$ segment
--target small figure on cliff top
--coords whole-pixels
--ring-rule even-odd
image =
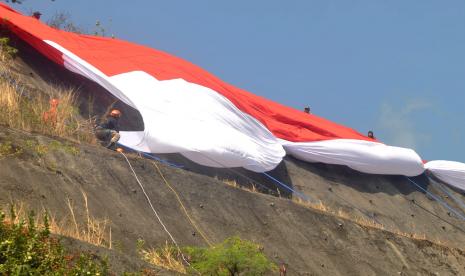
[[[368,131],[368,135],[367,136],[372,139],[376,139],[374,136],[374,135],[373,131],[369,130],[371,131]]]
[[[41,15],[42,15],[39,11],[35,11],[34,13],[33,11],[32,17],[38,19],[36,20],[40,20]]]

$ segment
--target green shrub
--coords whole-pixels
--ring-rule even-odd
[[[12,154],[14,152],[11,141],[6,141],[8,142],[0,143],[0,156],[6,156]]]
[[[0,157],[2,157],[14,155],[18,155],[22,153],[22,148],[16,145],[12,145],[14,144],[10,141],[6,141],[4,142],[0,142]]]
[[[96,258],[90,254],[80,253],[76,255],[66,255],[65,250],[56,238],[50,237],[48,217],[44,215],[43,222],[44,227],[40,228],[36,226],[36,222],[34,214],[30,212],[27,222],[17,219],[14,208],[12,207],[10,211],[10,215],[8,219],[4,213],[0,211],[0,275],[109,275],[107,260]]]
[[[56,140],[52,141],[48,144],[49,149],[57,151],[61,151],[60,150],[73,155],[78,155],[80,152],[79,148],[76,147],[69,144],[68,143],[64,144]]]
[[[7,37],[0,37],[0,56],[2,61],[7,61],[16,57],[18,50],[10,45],[10,39]]]
[[[276,270],[277,268],[275,264],[268,260],[260,248],[258,244],[245,240],[241,240],[239,237],[235,236],[227,239],[222,243],[209,248],[189,247],[185,249],[189,256],[190,260],[192,273],[197,272],[203,275],[216,275],[220,276],[227,275],[264,275]]]

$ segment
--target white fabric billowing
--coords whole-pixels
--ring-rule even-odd
[[[66,68],[97,82],[118,98],[139,111],[144,121],[144,132],[122,132],[120,142],[124,145],[137,150],[155,153],[173,153],[178,152],[195,162],[203,165],[215,167],[242,167],[255,172],[262,172],[272,170],[281,162],[286,152],[271,132],[257,120],[241,111],[225,97],[208,88],[179,79],[160,81],[145,72],[135,71],[108,77],[99,70],[69,51],[54,42],[45,41],[50,45],[62,52]]]
[[[142,139],[126,138],[124,132],[120,141],[124,144],[141,150],[145,148],[154,153],[166,153],[179,152],[196,163],[214,167],[243,167],[250,170],[260,172],[271,170],[279,164],[286,153],[277,140],[260,122],[241,111],[225,97],[208,88],[179,79],[164,81],[159,81],[145,72],[135,71],[110,77],[110,81],[120,90],[125,92],[138,109],[144,119],[144,135]]]
[[[122,132],[121,144],[141,151],[156,153],[173,153],[178,152],[195,162],[203,165],[215,167],[241,167],[258,172],[270,171],[279,164],[285,154],[284,147],[288,153],[304,161],[345,165],[362,172],[380,174],[396,174],[410,176],[421,174],[424,170],[421,160],[413,150],[387,146],[382,144],[366,141],[343,139],[314,142],[304,142],[294,143],[278,139],[256,119],[242,112],[227,99],[211,89],[179,79],[164,81],[160,81],[145,72],[136,71],[109,77],[93,66],[54,42],[45,41],[62,52],[66,68],[97,82],[118,98],[139,111],[144,121],[144,132]]]
[[[63,54],[62,56],[64,61],[64,67],[69,70],[73,72],[81,75],[97,83],[113,94],[116,97],[125,103],[134,108],[136,108],[129,98],[121,91],[120,91],[109,81],[109,77],[102,72],[79,57],[73,53],[64,48],[60,45],[52,41],[45,40],[46,43],[55,48]]]
[[[421,159],[416,152],[410,149],[397,147],[388,146],[380,143],[360,140],[348,139],[341,139],[311,142],[291,142],[280,139],[287,153],[299,159],[309,162],[320,162],[330,164],[345,165],[355,170],[366,173],[375,174],[397,175],[414,176],[422,174],[425,170]]]
[[[461,190],[465,191],[465,164],[460,162],[440,160],[436,160],[434,161],[430,161],[425,164],[425,168],[435,176],[446,183]]]

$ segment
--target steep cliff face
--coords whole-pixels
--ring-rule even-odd
[[[130,154],[129,160],[166,226],[181,245],[207,245],[197,230],[189,221],[172,191],[167,186],[154,165],[157,164],[166,180],[176,190],[188,213],[201,231],[213,242],[219,242],[234,234],[263,244],[266,254],[278,263],[288,263],[290,275],[393,275],[399,272],[410,274],[423,274],[457,275],[465,273],[464,267],[465,253],[460,249],[462,236],[449,229],[450,235],[441,239],[442,245],[417,238],[422,231],[411,232],[416,238],[408,237],[383,230],[363,221],[353,222],[350,214],[347,219],[323,209],[319,211],[296,203],[289,199],[248,191],[230,186],[214,178],[185,170],[174,168]],[[50,146],[56,144],[53,139],[9,129],[0,128],[0,143],[10,142],[14,148],[22,149],[21,153],[1,157],[0,163],[0,202],[5,205],[12,200],[24,202],[33,209],[45,208],[59,217],[69,216],[68,199],[74,204],[77,218],[85,218],[85,208],[81,192],[87,193],[89,210],[94,217],[108,219],[111,223],[113,245],[126,254],[136,256],[136,239],[143,238],[149,245],[162,246],[169,238],[155,217],[123,156],[118,153],[90,145],[72,145],[63,140],[59,143],[77,148],[78,152]],[[325,198],[332,199],[331,204],[344,206],[347,202],[340,202],[331,194],[338,192],[338,196],[367,198],[371,195],[354,190],[345,196],[345,190],[354,187],[341,187],[326,180],[317,180],[326,169],[316,166],[299,172],[308,174],[302,180],[314,196],[332,185],[333,189]],[[373,209],[394,221],[402,216],[388,214],[402,208],[386,199],[397,196],[381,193],[373,201]],[[412,225],[421,222],[429,225],[422,230],[436,229],[437,220],[412,208]],[[29,150],[25,144],[49,145],[50,150],[38,154],[34,148]],[[295,173],[298,168],[293,161],[286,164],[291,173]],[[351,206],[345,206],[345,212],[353,213]],[[386,179],[383,185],[396,185]],[[423,195],[410,191],[417,198]],[[431,202],[429,206],[441,211]]]
[[[265,176],[238,169],[214,169],[196,165],[177,155],[165,155],[160,157],[184,166],[183,170],[130,154],[129,160],[166,226],[181,245],[207,245],[199,230],[214,243],[233,235],[256,241],[263,245],[265,253],[276,262],[289,264],[289,275],[437,275],[465,275],[464,262],[465,222],[416,187],[404,177],[361,174],[346,167],[307,163],[289,158],[269,174],[309,197],[309,202],[299,200],[299,196]],[[169,238],[154,215],[123,155],[97,146],[74,143],[67,141],[0,127],[0,142],[21,150],[16,153],[0,156],[0,203],[4,205],[12,201],[23,202],[35,210],[45,208],[61,219],[69,216],[68,203],[72,202],[78,218],[85,218],[83,192],[87,195],[89,210],[95,218],[108,219],[111,226],[113,247],[136,259],[136,240],[142,237],[150,246],[162,246]],[[101,87],[50,62],[17,40],[20,55],[13,67],[31,93],[49,93],[55,84],[78,87],[80,112],[84,118],[102,114],[115,99]],[[433,181],[423,175],[412,179],[458,211],[464,210]],[[129,107],[115,103],[125,114],[122,123],[124,129],[143,129],[140,115]],[[194,227],[187,217],[173,191],[166,185],[165,180],[176,190],[188,213],[198,228]],[[465,196],[442,185],[449,193],[463,202]],[[37,150],[37,145],[43,145],[43,151]]]

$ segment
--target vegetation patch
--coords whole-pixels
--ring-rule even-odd
[[[91,215],[89,208],[86,194],[82,192],[84,202],[84,206],[83,210],[76,207],[69,198],[67,201],[67,206],[62,206],[68,209],[68,213],[66,217],[60,218],[53,214],[49,213],[43,209],[38,211],[41,217],[47,216],[47,227],[51,233],[76,239],[97,246],[105,247],[111,249],[112,247],[110,221],[107,219],[103,219],[97,218]],[[12,219],[12,222],[17,224],[23,221],[28,221],[28,214],[31,210],[23,203],[16,203],[11,205],[15,211],[15,215]],[[33,223],[42,227],[46,226],[42,220],[36,219]],[[85,215],[83,216],[78,216],[77,213]]]
[[[36,156],[40,157],[44,157],[47,153],[52,152],[62,152],[76,156],[80,154],[79,148],[70,143],[63,143],[59,141],[55,140],[49,143],[40,143],[35,140],[30,139],[28,140],[16,141],[14,142],[9,140],[1,141],[0,144],[0,158],[9,156],[12,157],[20,155],[23,153],[29,153]]]
[[[10,39],[7,37],[0,37],[0,60],[3,62],[7,62],[15,58],[18,52],[18,50],[10,45]]]
[[[144,244],[143,240],[138,240],[138,250],[143,260],[155,265],[183,274],[228,276],[241,275],[268,275],[277,270],[277,266],[266,257],[261,246],[251,241],[243,240],[236,236],[227,239],[223,242],[208,248],[198,247],[187,247],[183,249],[184,253],[181,253],[176,247],[166,244],[161,248],[144,249]],[[185,257],[189,263],[184,262]]]
[[[183,274],[188,273],[182,259],[181,253],[173,246],[166,243],[164,247],[156,248],[144,249],[145,242],[140,238],[137,242],[137,250],[143,260],[156,266],[163,267],[163,268]]]
[[[49,93],[56,96],[55,98],[38,93],[28,93],[26,86],[21,85],[21,81],[19,77],[11,73],[7,65],[1,63],[0,70],[0,108],[2,111],[0,114],[0,123],[9,127],[24,130],[30,132],[36,132],[47,135],[67,138],[79,142],[95,143],[95,139],[93,133],[93,127],[95,123],[95,119],[91,118],[87,120],[82,119],[79,114],[79,110],[77,106],[77,92],[74,88],[56,87]]]
[[[26,221],[21,218],[18,222],[14,207],[11,207],[9,218],[2,212],[0,212],[0,274],[5,275],[109,275],[109,268],[106,260],[98,258],[87,253],[67,254],[62,246],[57,239],[50,236],[50,226],[48,216],[44,215],[41,228],[36,225],[36,219],[33,212],[29,213]]]
[[[15,156],[21,154],[23,151],[24,150],[20,147],[15,145],[10,141],[0,142],[0,158],[2,157],[11,156]]]
[[[62,151],[73,155],[78,155],[80,152],[79,148],[76,147],[71,144],[68,143],[64,143],[64,144],[56,140],[54,140],[48,144],[49,149],[58,151]]]
[[[203,275],[262,275],[267,275],[273,271],[277,270],[277,266],[266,257],[260,245],[250,241],[243,240],[236,236],[227,239],[223,242],[210,248],[188,247],[185,249],[189,257],[192,268],[191,269],[199,272]]]

